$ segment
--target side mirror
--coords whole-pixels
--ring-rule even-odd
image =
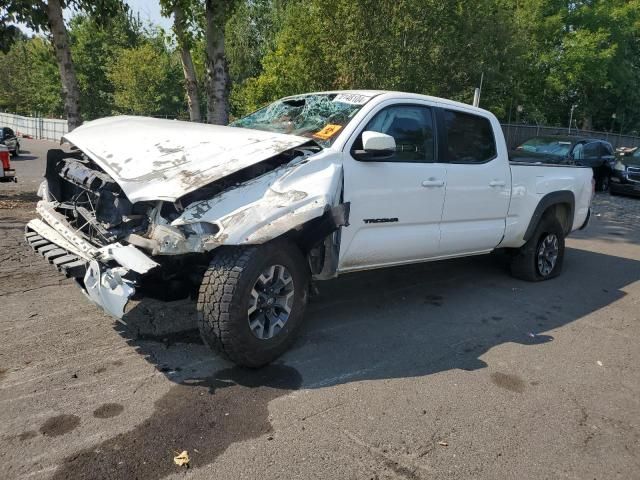
[[[380,161],[391,158],[395,154],[396,146],[395,140],[392,136],[382,133],[371,131],[366,131],[362,133],[362,138],[363,150],[356,150],[351,153],[357,160],[364,161]]]

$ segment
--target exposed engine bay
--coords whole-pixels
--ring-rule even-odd
[[[78,149],[71,153],[60,150],[50,150],[47,159],[46,177],[49,197],[55,203],[55,210],[64,216],[71,226],[94,246],[104,246],[116,242],[132,243],[155,254],[164,253],[185,253],[165,251],[152,243],[143,240],[159,233],[157,223],[170,229],[169,224],[180,217],[187,207],[195,203],[208,200],[227,191],[301,158],[307,157],[320,151],[320,147],[311,145],[293,149],[257,164],[252,165],[186,195],[175,202],[145,201],[132,204],[117,183],[94,162]],[[182,229],[186,239],[191,235],[213,235],[219,231],[218,225],[198,223],[198,226],[184,225]],[[193,248],[198,251],[203,249]]]
[[[131,233],[144,232],[148,229],[149,222],[148,211],[153,206],[146,202],[139,203],[134,206],[127,198],[114,180],[83,154],[79,151],[74,152],[72,156],[61,150],[49,150],[45,177],[50,198],[55,204],[55,210],[62,214],[77,231],[82,233],[87,240],[94,245],[103,246],[123,239]]]

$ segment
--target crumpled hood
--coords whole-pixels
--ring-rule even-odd
[[[131,116],[116,116],[88,122],[63,137],[81,150],[117,182],[132,203],[153,200],[175,201],[180,197],[247,167],[268,159],[278,154],[309,142],[309,138],[240,128]]]

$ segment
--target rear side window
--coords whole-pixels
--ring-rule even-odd
[[[601,150],[601,154],[604,156],[608,156],[615,155],[613,148],[610,144],[603,142],[600,145]]]
[[[491,124],[488,119],[475,115],[449,110],[444,110],[445,133],[447,140],[447,161],[454,163],[476,164],[485,163],[493,159],[497,154],[495,141]]]

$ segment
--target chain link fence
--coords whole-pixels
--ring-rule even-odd
[[[605,140],[612,144],[613,148],[624,147],[636,147],[640,146],[640,137],[621,135],[613,133],[582,130],[572,128],[570,132],[568,128],[558,127],[548,127],[533,125],[511,124],[501,124],[509,149],[513,149],[528,139],[537,136],[546,136],[553,135],[570,136],[594,138]]]
[[[62,137],[68,130],[68,125],[67,120],[61,119],[51,119],[39,117],[29,117],[0,112],[0,127],[8,127],[15,131],[20,136],[25,136],[37,139],[44,139],[59,142]]]

